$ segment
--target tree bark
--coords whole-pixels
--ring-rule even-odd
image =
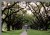
[[[12,30],[14,30],[14,25],[12,25]]]
[[[10,23],[8,23],[7,26],[7,31],[10,31]]]

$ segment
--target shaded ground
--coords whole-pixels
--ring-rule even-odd
[[[50,35],[50,30],[46,31],[44,31],[34,30],[30,29],[32,30],[28,30],[27,32],[22,30],[18,30],[10,31],[2,32],[2,35]]]
[[[26,33],[29,35],[50,35],[50,30],[46,31],[42,31],[36,30],[30,30]]]
[[[22,30],[16,30],[12,31],[2,32],[2,35],[20,35],[21,32],[22,34]]]

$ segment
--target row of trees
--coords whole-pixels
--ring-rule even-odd
[[[49,26],[50,22],[50,17],[49,13],[50,15],[49,11],[50,13],[49,7],[50,6],[45,3],[47,2],[24,2],[22,5],[26,4],[25,5],[27,6],[23,7],[20,7],[22,6],[18,5],[20,2],[15,2],[12,4],[8,5],[8,2],[6,7],[5,5],[5,7],[2,11],[2,16],[3,14],[4,18],[2,18],[2,25],[3,25],[5,21],[7,25],[7,31],[10,31],[10,26],[12,26],[12,30],[16,29],[14,30],[19,29],[21,29],[23,25],[27,24],[28,25],[33,29],[35,29],[42,30],[40,29],[45,30],[47,30]],[[27,14],[27,10],[30,10],[32,12],[31,15],[29,15]],[[23,2],[21,2],[21,3],[22,3]],[[2,3],[2,5],[3,5],[3,4]],[[27,9],[27,7],[28,7],[28,8]],[[25,10],[25,8],[26,8],[26,9]],[[32,16],[32,14],[33,14],[33,15]]]
[[[49,21],[50,21],[48,17],[50,17],[48,14],[49,13],[50,15],[49,10],[46,7],[50,7],[46,5],[46,3],[45,2],[39,2],[40,3],[40,6],[35,3],[36,6],[37,6],[36,8],[32,7],[35,12],[33,12],[34,16],[36,17],[36,20],[35,21],[33,21],[35,23],[35,25],[33,24],[31,27],[39,30],[47,30],[50,23]],[[37,8],[37,10],[36,9]],[[34,27],[33,27],[34,26]]]

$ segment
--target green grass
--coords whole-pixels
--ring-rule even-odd
[[[28,30],[27,34],[30,35],[50,35],[50,30],[46,31],[42,31],[36,30]]]
[[[2,32],[2,35],[21,35],[19,34],[23,31],[21,30],[13,30],[15,31],[10,31]]]

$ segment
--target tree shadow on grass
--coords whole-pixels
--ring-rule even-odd
[[[47,32],[50,33],[50,31]]]
[[[8,33],[6,31],[2,31],[4,33]]]
[[[50,30],[48,30],[47,33],[50,33]]]

